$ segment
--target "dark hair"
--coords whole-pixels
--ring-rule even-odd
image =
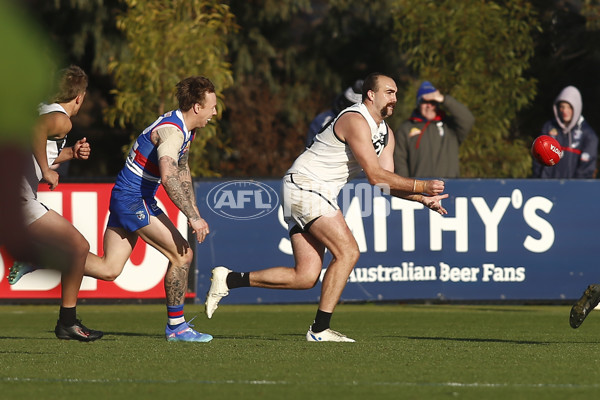
[[[377,92],[379,88],[378,81],[379,81],[379,77],[383,76],[388,77],[386,74],[375,72],[368,75],[364,80],[362,87],[362,101],[364,102],[368,97],[368,91],[372,91]]]
[[[85,72],[79,67],[75,65],[72,65],[67,68],[63,69],[58,72],[57,89],[55,94],[51,98],[51,103],[66,103],[76,98],[80,94],[84,93],[86,91],[88,84],[88,78]]]
[[[176,86],[176,96],[179,103],[179,108],[183,111],[188,111],[197,103],[204,107],[206,96],[209,93],[215,93],[215,88],[213,83],[207,78],[200,76],[194,76],[183,79]]]

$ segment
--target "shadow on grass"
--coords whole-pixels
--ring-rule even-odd
[[[219,340],[257,340],[272,341],[276,341],[280,340],[275,337],[269,337],[250,335],[227,336],[221,335],[213,335],[213,338]]]
[[[54,336],[54,332],[52,332],[53,336],[51,337],[32,337],[22,336],[18,337],[8,336],[0,336],[0,340],[57,340]]]
[[[164,340],[164,334],[153,334],[134,332],[122,332],[108,331],[104,331],[104,337],[109,336],[114,336],[133,337],[137,337],[158,338],[163,338]]]
[[[107,340],[111,340],[111,338],[106,336],[137,337],[160,338],[164,339],[164,335],[150,334],[146,334],[126,332],[108,332],[104,331],[104,336],[100,340],[104,341]],[[54,332],[52,331],[50,336],[40,337],[36,337],[30,336],[28,337],[24,336],[20,337],[8,336],[0,336],[0,341],[5,340],[32,340],[37,341],[42,340],[59,341],[62,339],[58,339],[54,336]],[[75,342],[78,341],[74,339],[71,341]],[[69,341],[68,339],[63,341]],[[0,354],[3,353],[1,350]]]
[[[462,338],[440,337],[425,337],[405,336],[406,339],[419,340],[446,341],[470,342],[477,343],[504,343],[523,344],[542,345],[546,345],[553,344],[553,342],[543,341],[512,340],[505,339],[481,338]]]
[[[154,334],[133,332],[104,331],[104,335],[99,341],[116,340],[120,337],[135,337],[156,339],[160,339],[164,340],[165,338],[163,334]],[[298,337],[298,334],[285,334],[281,335],[275,335],[270,337],[251,335],[213,335],[214,339],[225,340],[253,340],[276,341],[281,340],[281,336],[289,336]],[[53,331],[49,332],[53,336],[41,337],[37,337],[29,336],[31,337],[0,336],[0,341],[5,340],[48,340],[55,341],[59,340],[54,335]],[[0,354],[7,353],[0,350]]]

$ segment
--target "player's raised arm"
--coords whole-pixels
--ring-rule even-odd
[[[340,132],[340,137],[347,142],[356,158],[363,169],[367,178],[371,184],[389,188],[391,192],[402,192],[408,194],[419,194],[424,193],[428,195],[437,195],[442,193],[444,189],[444,185],[443,181],[434,180],[426,181],[402,177],[391,172],[383,168],[373,148],[373,145],[368,134],[368,125],[366,121],[356,113],[345,113],[336,123],[336,132]]]

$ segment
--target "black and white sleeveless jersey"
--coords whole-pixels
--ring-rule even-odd
[[[66,136],[58,140],[54,140],[48,139],[46,145],[46,154],[49,167],[54,163],[66,143]],[[38,184],[42,178],[42,174],[41,169],[33,155],[32,158],[35,169],[35,173],[34,177],[31,173],[27,173],[26,180],[30,185],[34,192],[36,192]],[[60,105],[56,103],[50,104],[45,104],[43,103],[38,106],[38,113],[40,116],[54,112],[61,112],[69,116],[65,109]]]
[[[365,105],[361,103],[357,103],[343,110],[326,128],[316,135],[312,143],[295,161],[287,173],[304,175],[314,180],[332,185],[339,192],[344,185],[362,171],[362,168],[351,151],[350,146],[336,135],[335,128],[336,122],[343,114],[351,112],[360,113],[368,123],[375,153],[379,156],[388,142],[388,127],[384,120],[378,125],[370,114]]]

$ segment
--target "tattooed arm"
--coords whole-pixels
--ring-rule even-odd
[[[203,242],[206,236],[209,232],[209,227],[205,220],[201,218],[199,211],[196,204],[195,194],[193,188],[191,173],[188,163],[189,153],[189,147],[179,161],[177,161],[179,149],[183,143],[183,138],[179,130],[175,128],[161,128],[156,131],[156,138],[158,146],[159,167],[163,186],[172,201],[183,213],[188,218],[188,222],[196,236],[199,243]]]

